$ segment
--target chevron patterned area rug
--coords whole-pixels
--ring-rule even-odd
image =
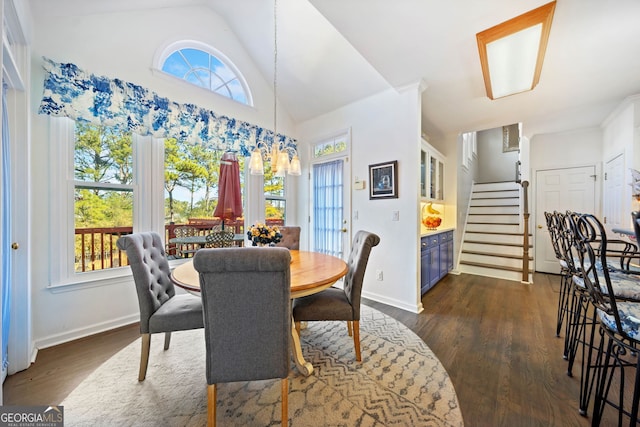
[[[289,422],[291,426],[462,426],[463,422],[454,388],[443,366],[421,339],[399,322],[367,306],[362,306],[361,331],[362,363],[356,363],[352,339],[348,336],[345,322],[310,322],[301,334],[304,357],[315,366],[313,374],[308,377],[299,374],[292,362],[289,397]],[[146,381],[137,382],[140,347],[139,340],[128,346],[97,369],[63,401],[66,426],[205,426],[207,406],[204,335],[202,330],[174,333],[169,351],[162,351],[163,336],[153,336]],[[280,380],[267,380],[243,383],[220,384],[218,388],[218,426],[261,426],[280,425]]]

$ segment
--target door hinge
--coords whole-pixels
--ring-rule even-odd
[[[605,172],[604,175],[604,180],[605,180],[609,179],[607,177],[607,172]],[[591,175],[594,177],[595,177],[595,175]]]
[[[604,220],[604,224],[608,223],[607,222],[607,217],[606,216],[602,219]]]

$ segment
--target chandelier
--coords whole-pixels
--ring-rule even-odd
[[[264,161],[270,162],[272,173],[278,177],[283,177],[287,174],[297,176],[301,175],[301,169],[300,162],[295,148],[286,146],[277,133],[277,60],[278,56],[277,35],[277,0],[274,0],[274,52],[273,75],[273,120],[274,124],[273,139],[270,146],[264,142],[258,143],[252,152],[249,165],[251,175],[264,175]]]

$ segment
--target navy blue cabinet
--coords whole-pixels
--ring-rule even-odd
[[[421,238],[421,294],[424,294],[449,272],[453,269],[453,231],[445,231],[445,232],[428,235]]]

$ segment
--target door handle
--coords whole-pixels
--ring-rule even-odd
[[[343,228],[339,231],[343,231],[341,232],[345,233],[347,232],[347,228]]]
[[[13,242],[11,245],[11,247],[13,250],[17,250],[19,248],[19,244],[17,242]]]
[[[543,227],[540,225],[537,226],[538,229],[542,229]]]

